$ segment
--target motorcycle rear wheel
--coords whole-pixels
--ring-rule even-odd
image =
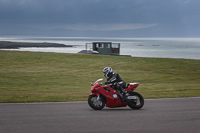
[[[136,92],[132,92],[128,95],[130,96],[134,96],[137,97],[137,100],[132,100],[128,102],[128,106],[133,109],[139,109],[143,107],[144,103],[144,99],[141,94],[140,94]]]
[[[105,102],[104,98],[100,96],[100,98],[98,101],[97,97],[99,96],[94,95],[90,95],[88,98],[88,103],[90,107],[96,110],[100,110],[104,108],[105,104]]]

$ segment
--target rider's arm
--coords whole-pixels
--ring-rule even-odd
[[[116,82],[117,78],[117,73],[114,73],[113,71],[112,77],[106,82],[112,83]]]

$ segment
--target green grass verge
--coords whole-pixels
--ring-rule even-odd
[[[51,102],[74,101],[86,101],[88,96],[90,93],[90,83],[96,81],[96,79],[104,77],[102,71],[104,67],[108,66],[112,67],[114,71],[118,72],[127,83],[132,82],[139,82],[140,84],[136,91],[142,94],[146,98],[161,98],[184,97],[193,97],[200,96],[200,60],[177,59],[155,58],[142,58],[118,56],[95,55],[75,54],[52,53],[34,52],[1,51],[0,52],[0,102],[4,103],[5,102]]]

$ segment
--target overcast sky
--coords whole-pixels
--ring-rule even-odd
[[[85,30],[100,31],[127,30],[146,29],[158,26],[162,26],[169,27],[172,29],[178,27],[182,27],[190,32],[193,30],[197,30],[194,32],[198,35],[200,28],[200,0],[0,0],[0,34],[6,31],[10,33],[14,30],[18,30],[20,29],[15,27],[22,27],[40,29],[44,30],[61,29],[65,29],[85,31]]]

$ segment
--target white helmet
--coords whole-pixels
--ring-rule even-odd
[[[107,79],[109,73],[112,73],[112,68],[110,67],[105,67],[103,70],[104,75]]]

